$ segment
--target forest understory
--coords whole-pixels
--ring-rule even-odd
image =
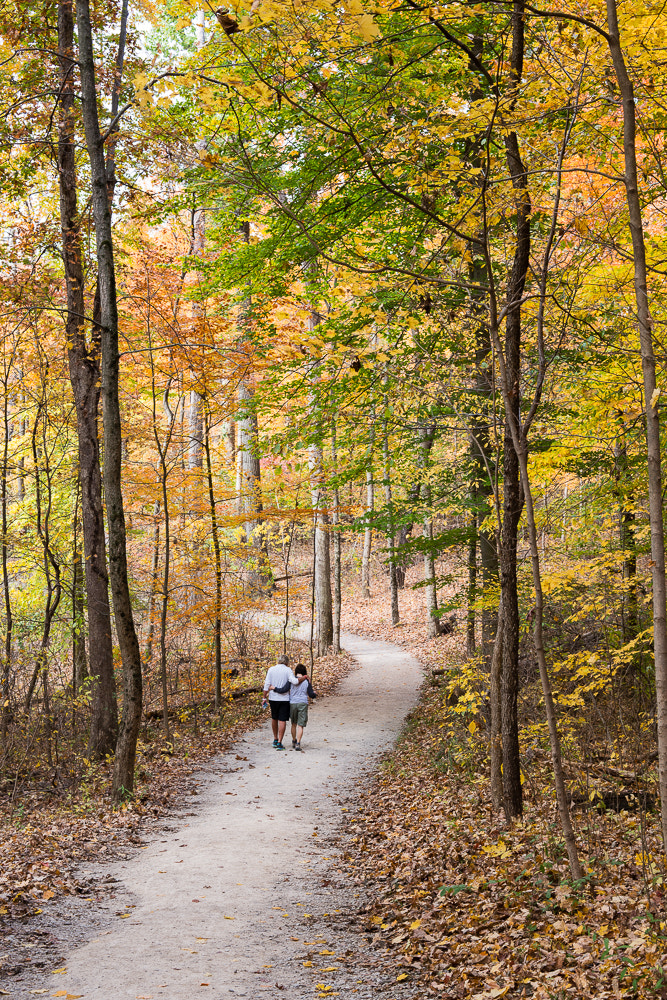
[[[619,723],[616,702],[599,699],[591,710],[567,721],[564,752],[572,815],[584,865],[585,877],[577,882],[570,877],[555,808],[549,750],[535,676],[526,668],[520,703],[520,737],[524,795],[524,818],[509,823],[491,808],[488,783],[488,720],[483,676],[465,654],[460,626],[452,635],[427,638],[424,627],[424,591],[412,569],[401,595],[401,625],[394,627],[387,612],[386,583],[378,573],[373,598],[359,598],[349,580],[341,629],[394,643],[418,658],[426,670],[422,695],[396,747],[383,761],[376,779],[361,784],[342,814],[346,872],[368,902],[343,916],[364,940],[364,976],[368,975],[368,952],[377,954],[378,968],[395,967],[400,995],[434,995],[491,1000],[497,997],[666,997],[667,922],[652,742],[632,729],[630,715]],[[138,763],[137,797],[114,811],[108,801],[109,765],[89,762],[81,747],[61,746],[57,767],[17,775],[3,798],[0,922],[15,947],[0,959],[0,974],[6,984],[32,960],[57,962],[57,935],[40,933],[35,917],[67,896],[98,897],[111,887],[92,883],[82,874],[84,862],[116,858],[139,848],[172,811],[197,807],[190,797],[192,773],[262,720],[257,693],[233,700],[233,688],[260,687],[263,664],[231,679],[222,713],[184,708],[174,713],[173,742],[165,746],[158,722],[147,708]],[[320,692],[330,691],[355,664],[344,655],[314,660],[314,680]],[[266,659],[277,639],[258,630],[255,635],[256,651]],[[304,592],[292,604],[296,620],[307,620],[310,608]],[[307,661],[308,645],[290,639],[290,654]],[[524,634],[521,648],[529,661],[530,643]],[[353,976],[354,958],[347,958],[346,977]]]

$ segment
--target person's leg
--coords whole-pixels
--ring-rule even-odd
[[[278,723],[278,740],[282,743],[283,738],[286,726],[286,720],[280,720]]]
[[[303,733],[303,726],[297,726],[296,728],[297,737],[296,735],[297,742],[299,744],[300,744],[302,739]]]
[[[271,717],[271,723],[273,735],[274,740],[278,739],[278,720]]]
[[[295,742],[297,738],[296,734],[297,732],[297,727],[296,725],[293,721],[291,724],[291,731],[292,741]]]

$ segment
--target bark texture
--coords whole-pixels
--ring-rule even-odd
[[[657,710],[658,760],[663,846],[667,852],[667,604],[660,440],[660,424],[656,392],[656,367],[653,340],[652,320],[649,309],[645,242],[641,204],[639,193],[636,148],[636,109],[633,85],[628,73],[621,44],[616,0],[607,0],[608,43],[622,101],[623,121],[624,176],[633,254],[635,301],[641,353],[645,403],[651,540],[653,627]]]
[[[77,11],[82,108],[86,145],[91,170],[93,215],[95,227],[101,318],[101,377],[105,451],[104,480],[109,541],[108,558],[117,634],[123,663],[123,709],[116,751],[112,791],[116,800],[133,791],[137,739],[141,717],[142,697],[141,661],[128,583],[125,521],[121,482],[122,434],[118,388],[119,378],[118,313],[111,219],[103,141],[99,126],[93,44],[89,0],[78,0]]]
[[[62,245],[67,297],[66,336],[70,379],[74,396],[77,425],[79,478],[81,490],[81,510],[84,546],[90,664],[90,673],[93,677],[91,726],[88,752],[101,757],[114,750],[118,729],[118,718],[113,661],[113,650],[104,522],[98,429],[100,389],[99,340],[95,335],[89,347],[85,334],[85,308],[80,223],[77,203],[76,152],[74,128],[75,105],[73,39],[74,28],[72,3],[65,0],[58,6],[58,28],[61,95],[58,150],[58,164]]]

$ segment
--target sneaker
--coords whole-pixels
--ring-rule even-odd
[[[276,750],[285,750],[285,749],[284,745],[280,742],[277,741],[274,745]]]
[[[300,742],[296,742],[294,745],[294,749],[298,751],[301,751],[301,747]]]
[[[278,740],[276,739],[274,739],[272,745],[274,749],[280,745]]]

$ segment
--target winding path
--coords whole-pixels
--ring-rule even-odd
[[[342,947],[318,922],[319,912],[336,907],[336,896],[327,897],[327,873],[336,873],[336,849],[325,841],[337,828],[342,800],[394,739],[417,694],[421,677],[419,663],[396,646],[345,634],[341,644],[361,665],[340,684],[335,694],[313,705],[304,738],[304,753],[273,750],[268,723],[250,734],[197,775],[198,793],[187,816],[169,819],[160,838],[128,860],[110,867],[119,884],[114,897],[107,901],[99,935],[67,956],[65,971],[49,977],[49,993],[87,998],[192,1000],[202,998],[315,996],[319,990],[303,968],[304,956],[315,948],[314,970]],[[332,966],[318,973],[330,995],[362,997],[380,995],[338,981]]]

